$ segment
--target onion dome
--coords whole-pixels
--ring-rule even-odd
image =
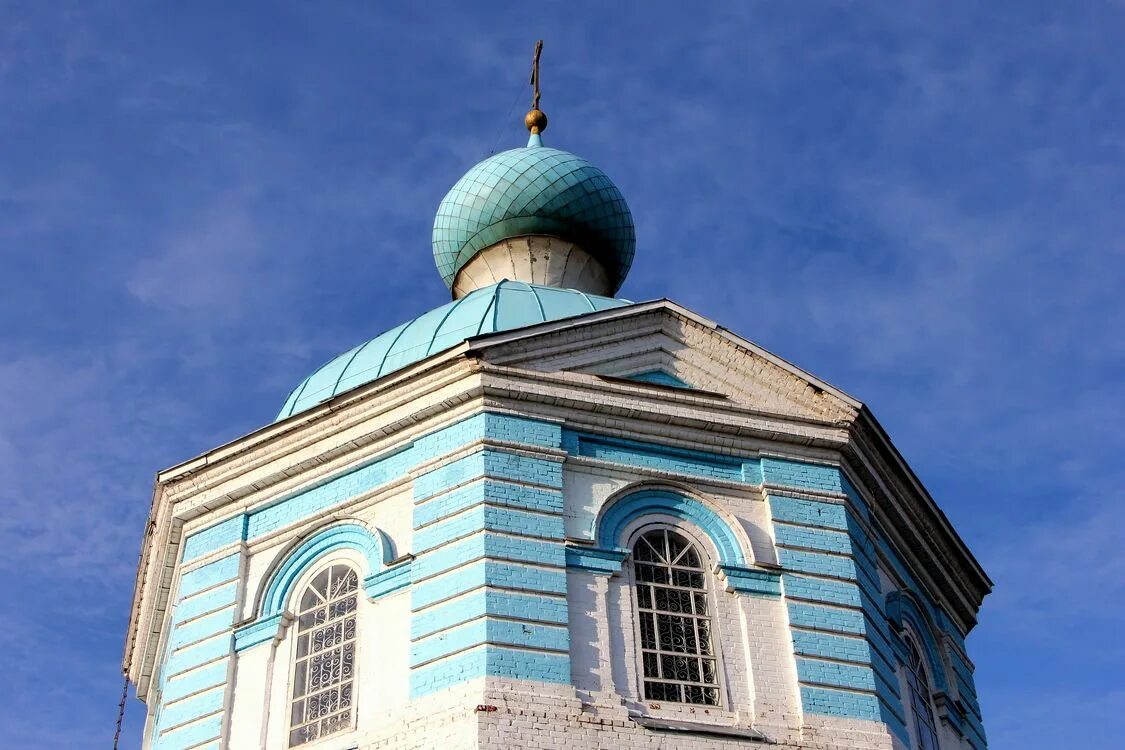
[[[632,304],[612,297],[624,280],[634,257],[635,237],[632,215],[620,191],[601,170],[574,154],[543,146],[541,134],[547,127],[547,116],[538,108],[538,51],[532,80],[536,94],[525,124],[531,135],[527,146],[496,154],[473,167],[454,185],[439,206],[433,229],[433,253],[439,270],[455,299],[332,359],[303,380],[290,394],[277,419],[284,419],[348,391],[386,376],[478,336],[517,329]]]
[[[488,287],[479,289],[394,328],[336,357],[312,373],[291,392],[277,418],[284,419],[351,389],[373,381],[481,335],[516,329],[631,304],[627,301],[590,295],[577,291],[507,281]]]
[[[602,170],[574,154],[542,145],[540,131],[546,127],[546,116],[536,109],[528,114],[526,122],[532,133],[527,146],[498,153],[475,165],[456,183],[440,203],[434,222],[432,240],[435,263],[455,298],[505,278],[551,286],[573,288],[599,295],[613,295],[620,287],[632,263],[635,249],[635,234],[632,215],[620,191]]]

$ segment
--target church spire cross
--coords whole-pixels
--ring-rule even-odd
[[[529,83],[533,88],[534,93],[533,100],[532,109],[538,109],[541,95],[540,86],[540,61],[543,45],[543,40],[539,40],[536,45],[534,53],[533,62]]]
[[[532,108],[525,117],[524,121],[525,125],[534,138],[546,129],[548,121],[546,115],[539,108],[541,94],[540,85],[540,61],[543,45],[543,40],[539,40],[535,47],[529,84],[533,87],[533,97]]]

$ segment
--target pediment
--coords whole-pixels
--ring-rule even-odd
[[[765,413],[837,423],[853,421],[862,405],[855,399],[760,347],[669,301],[642,304],[474,340],[471,345],[487,363],[540,371],[616,380],[650,388],[700,392],[723,397],[736,404]]]

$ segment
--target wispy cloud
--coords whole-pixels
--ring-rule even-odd
[[[1052,747],[1066,739],[1094,746],[1120,734],[1119,650],[1093,665],[1086,646],[1120,630],[1120,613],[1100,604],[1121,593],[1121,434],[1114,417],[1125,410],[1124,286],[1125,106],[1117,72],[1125,13],[1119,4],[992,3],[793,6],[745,2],[714,10],[552,3],[504,8],[283,4],[240,12],[111,4],[7,7],[0,11],[0,314],[7,324],[0,342],[0,568],[20,601],[0,611],[0,630],[14,643],[43,643],[36,672],[11,647],[0,664],[21,688],[2,702],[0,731],[22,747],[83,747],[107,728],[116,704],[116,672],[135,556],[154,471],[268,421],[292,385],[323,360],[446,299],[427,252],[432,211],[454,178],[492,148],[518,145],[530,42],[547,37],[544,79],[549,143],[588,156],[613,176],[634,208],[641,243],[624,297],[673,297],[869,401],[999,583],[975,636],[982,698],[994,749]],[[72,726],[59,728],[50,705],[71,706]],[[1058,701],[1048,707],[1029,687],[1049,684]],[[1074,723],[1043,723],[1046,714],[1079,717]]]

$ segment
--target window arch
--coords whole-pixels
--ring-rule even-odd
[[[296,605],[296,637],[290,706],[289,746],[294,747],[353,727],[355,722],[355,675],[359,579],[356,570],[346,564],[334,564],[315,575],[301,593]]]
[[[704,556],[698,546],[681,533],[667,528],[657,528],[641,534],[632,546],[632,561],[638,611],[641,663],[641,693],[646,700],[718,706],[720,697],[719,670],[713,627],[712,606],[709,594],[709,577]]]
[[[922,651],[914,635],[908,632],[903,635],[907,662],[905,668],[909,708],[913,726],[916,750],[940,750],[934,713],[932,707],[932,696]]]

